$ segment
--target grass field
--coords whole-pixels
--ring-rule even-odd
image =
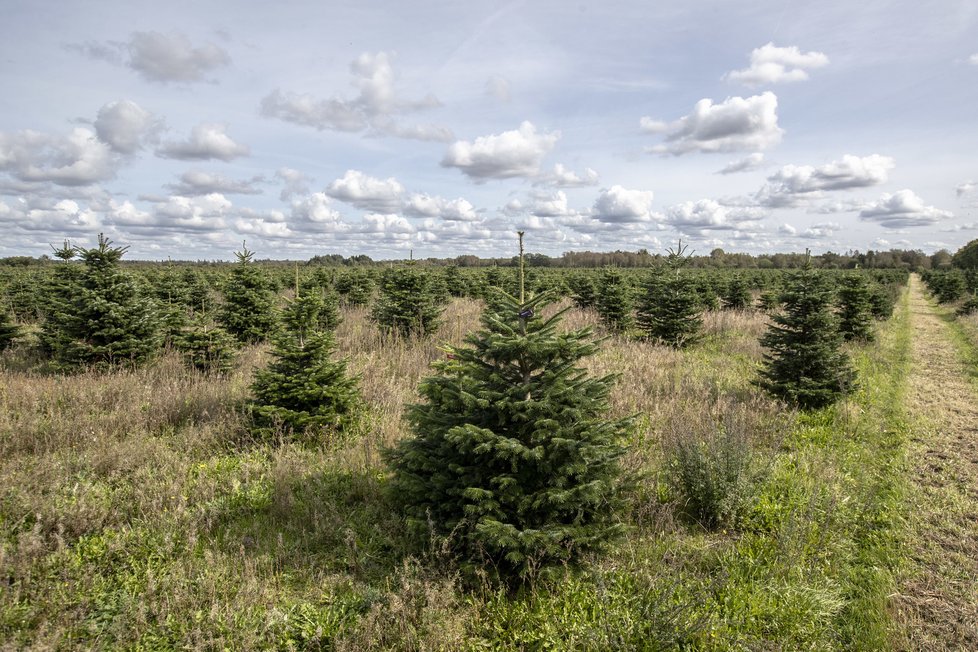
[[[478,574],[462,573],[437,539],[420,546],[408,534],[388,492],[389,474],[379,453],[407,433],[400,417],[443,342],[457,342],[478,323],[479,303],[456,299],[446,312],[443,329],[430,341],[384,339],[360,309],[346,309],[337,335],[341,354],[349,358],[370,411],[362,431],[315,447],[249,440],[242,409],[254,368],[266,359],[263,347],[246,349],[229,377],[191,373],[170,353],[143,370],[65,376],[36,374],[25,349],[8,350],[0,359],[0,635],[3,649],[605,650],[610,649],[798,650],[886,650],[898,636],[889,599],[901,561],[908,424],[903,402],[908,380],[911,338],[908,302],[904,295],[891,321],[879,325],[877,343],[849,348],[859,375],[859,391],[833,408],[802,415],[787,410],[753,387],[766,317],[762,313],[709,312],[704,341],[683,352],[613,335],[589,364],[593,372],[623,375],[613,394],[613,416],[640,415],[623,465],[639,480],[620,519],[629,527],[625,539],[583,563],[507,592]],[[676,451],[697,442],[700,461],[739,459],[722,527],[707,529],[688,516],[674,478]],[[571,310],[567,327],[598,323],[592,313]]]

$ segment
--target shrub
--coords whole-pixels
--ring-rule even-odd
[[[666,465],[665,472],[666,480],[677,498],[682,512],[707,529],[733,526],[753,495],[758,477],[755,471],[753,443],[742,416],[728,410],[719,420],[708,416],[698,420],[671,424],[664,441]]]

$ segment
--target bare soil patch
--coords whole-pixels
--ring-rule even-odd
[[[953,341],[948,327],[923,295],[920,279],[913,277],[910,286],[911,321],[914,332],[912,349],[913,365],[907,398],[913,433],[909,447],[909,563],[894,601],[905,632],[898,648],[909,650],[978,650],[978,392],[971,379],[975,372]]]

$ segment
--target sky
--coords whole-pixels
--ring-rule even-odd
[[[368,255],[376,259],[514,255],[517,230],[524,230],[527,250],[556,256],[566,251],[648,250],[658,254],[682,242],[701,255],[716,249],[752,253],[905,249],[954,251],[978,236],[978,6],[975,0],[820,1],[554,2],[306,2],[85,0],[0,0],[0,256],[43,255],[64,241],[90,247],[102,232],[136,259],[227,260],[245,243],[259,258],[302,259],[325,254]]]

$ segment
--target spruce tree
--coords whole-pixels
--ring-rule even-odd
[[[57,363],[64,369],[73,369],[87,366],[102,369],[121,364],[136,365],[144,363],[156,353],[160,343],[160,321],[152,299],[144,294],[135,280],[120,269],[119,262],[128,247],[112,247],[110,240],[99,234],[97,248],[74,248],[84,265],[69,289],[72,295],[53,316],[52,330],[58,334],[49,340],[55,347],[53,353]]]
[[[690,260],[680,240],[678,249],[669,251],[666,270],[651,274],[646,284],[644,295],[638,309],[637,323],[648,337],[675,348],[682,348],[698,340],[702,325],[700,301],[695,285],[691,278],[682,274],[680,269]]]
[[[272,361],[267,367],[257,372],[251,389],[254,397],[249,405],[257,434],[266,436],[280,431],[302,440],[320,441],[344,430],[357,422],[360,412],[360,400],[356,379],[347,374],[345,361],[332,359],[335,347],[331,333],[318,330],[318,314],[322,303],[315,294],[296,297],[282,312],[282,328],[273,336]]]
[[[271,292],[272,282],[252,260],[254,253],[243,246],[242,251],[235,253],[237,261],[224,285],[224,304],[219,315],[219,321],[224,329],[242,343],[252,343],[264,341],[274,328],[275,322]]]
[[[841,349],[842,339],[837,327],[837,320],[831,311],[832,289],[827,279],[809,266],[789,277],[782,297],[783,311],[772,315],[768,330],[759,340],[766,350],[758,384],[774,396],[805,409],[817,409],[831,404],[852,389],[854,375],[847,356]]]
[[[64,349],[68,343],[68,336],[63,330],[70,319],[71,311],[70,303],[76,292],[81,272],[80,266],[71,262],[79,250],[66,239],[60,248],[52,247],[54,254],[61,262],[56,265],[52,274],[40,288],[39,308],[42,318],[41,329],[38,336],[40,353],[53,358],[57,351]]]
[[[435,295],[429,274],[412,263],[407,266],[389,269],[383,275],[380,287],[380,295],[372,311],[372,318],[384,331],[402,336],[426,336],[437,330],[444,306]]]
[[[855,340],[870,341],[874,339],[872,324],[873,320],[871,294],[865,277],[857,274],[847,274],[840,279],[836,297],[838,307],[837,312],[839,319],[839,330],[844,340],[849,341]]]
[[[595,304],[598,314],[603,323],[610,329],[623,332],[628,330],[634,322],[633,313],[632,289],[628,281],[618,268],[608,267],[603,272],[597,285]]]
[[[561,333],[558,327],[565,310],[545,318],[540,315],[549,298],[545,294],[523,301],[500,291],[481,316],[482,330],[468,335],[462,347],[447,347],[448,358],[434,363],[435,374],[423,380],[418,390],[425,402],[408,407],[408,420],[414,436],[403,440],[386,454],[395,471],[393,489],[414,526],[448,538],[455,550],[472,561],[489,561],[505,578],[528,577],[543,565],[574,561],[582,552],[598,547],[620,532],[622,526],[614,520],[621,487],[619,464],[621,442],[631,424],[629,420],[611,420],[607,415],[613,377],[589,378],[579,363],[599,349],[589,328]]]

